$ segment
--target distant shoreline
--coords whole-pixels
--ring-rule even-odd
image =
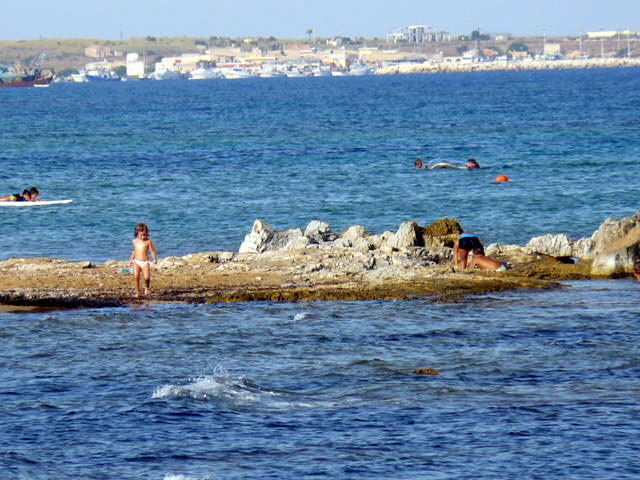
[[[556,70],[612,68],[635,68],[640,67],[640,58],[591,58],[587,59],[559,60],[541,60],[498,62],[475,62],[471,63],[453,62],[443,62],[439,63],[425,62],[419,64],[407,63],[401,63],[379,68],[376,73],[378,75],[411,74],[457,73],[474,72],[503,71],[517,71]]]

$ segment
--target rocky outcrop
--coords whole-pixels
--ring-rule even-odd
[[[563,234],[547,235],[532,238],[525,247],[526,251],[530,254],[542,254],[557,257],[571,257],[592,262],[591,273],[594,277],[613,277],[627,275],[632,271],[634,262],[640,260],[640,212],[635,215],[619,220],[609,218],[605,220],[591,237],[574,240]]]
[[[262,253],[266,251],[283,249],[288,250],[303,248],[311,242],[303,233],[301,229],[293,229],[282,232],[278,232],[273,229],[266,223],[260,220],[255,220],[251,232],[246,236],[239,249],[239,253]]]
[[[633,269],[634,262],[640,259],[640,212],[633,216],[619,220],[607,219],[591,237],[593,244],[593,251],[592,276],[621,276],[630,273]]]
[[[397,300],[434,295],[448,301],[462,298],[466,295],[501,291],[517,288],[550,288],[558,285],[557,280],[620,276],[630,272],[633,262],[640,257],[640,214],[621,220],[607,219],[590,238],[573,241],[567,235],[547,235],[533,239],[525,246],[493,244],[486,247],[487,254],[513,267],[507,272],[457,272],[452,267],[452,245],[462,229],[456,220],[442,219],[425,228],[412,221],[402,223],[397,231],[371,235],[360,225],[351,226],[338,236],[327,223],[313,221],[305,228],[277,232],[262,220],[256,220],[238,252],[200,252],[178,257],[166,257],[153,267],[151,301],[188,302],[287,301],[322,300]],[[44,258],[10,259],[0,263],[0,304],[64,308],[75,306],[112,306],[140,302],[132,297],[132,276],[126,260],[105,262],[101,265]],[[573,256],[583,260],[576,263],[566,260]]]
[[[573,243],[567,235],[563,234],[553,235],[550,234],[533,238],[527,243],[526,248],[529,253],[541,253],[557,257],[568,256],[572,256],[573,252]]]
[[[419,247],[438,250],[438,256],[442,256],[442,247],[452,247],[454,239],[461,233],[462,229],[457,221],[444,218],[426,227],[422,227],[414,221],[408,221],[401,224],[396,232],[385,232],[379,235],[370,235],[363,226],[357,225],[349,227],[340,235],[335,234],[328,224],[318,221],[313,221],[308,224],[304,231],[298,228],[280,232],[276,231],[265,222],[259,219],[255,220],[251,231],[244,239],[239,249],[239,253],[261,253],[274,250],[290,250],[303,249],[308,247],[329,249],[334,248],[345,248],[363,251],[380,250],[388,253],[408,248]]]

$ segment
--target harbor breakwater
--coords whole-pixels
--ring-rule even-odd
[[[375,73],[381,75],[407,74],[463,73],[468,72],[548,70],[592,69],[607,68],[627,68],[640,67],[640,58],[589,58],[587,59],[557,59],[510,61],[465,62],[457,61],[449,61],[437,62],[427,61],[419,63],[408,62],[392,64],[378,68]]]

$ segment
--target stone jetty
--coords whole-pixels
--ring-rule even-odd
[[[142,303],[203,303],[269,301],[364,300],[402,300],[417,299],[433,302],[460,301],[471,295],[525,288],[559,288],[562,280],[623,277],[630,275],[634,262],[640,258],[640,213],[622,220],[607,219],[591,237],[573,240],[565,235],[546,235],[532,239],[524,246],[494,244],[487,246],[486,252],[512,268],[505,272],[480,271],[464,272],[453,269],[452,252],[453,240],[463,231],[458,222],[444,218],[426,227],[412,221],[402,223],[396,232],[368,233],[364,226],[354,225],[338,234],[325,222],[312,221],[304,228],[276,231],[262,220],[256,220],[237,252],[202,252],[179,257],[165,257],[152,269],[152,294],[141,299],[133,297],[133,279],[125,261],[108,261],[102,264],[47,258],[10,259],[0,263],[0,304],[7,308],[63,308],[124,306]]]

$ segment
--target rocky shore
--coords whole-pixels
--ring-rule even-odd
[[[565,235],[548,235],[534,238],[524,246],[492,244],[487,247],[487,254],[510,265],[511,269],[505,272],[479,271],[469,272],[455,271],[452,260],[452,245],[462,229],[456,220],[443,219],[423,228],[415,222],[403,222],[397,231],[371,235],[361,226],[353,226],[338,235],[325,223],[313,221],[306,228],[277,232],[258,219],[237,252],[206,252],[162,259],[152,271],[152,294],[141,299],[133,297],[133,279],[125,261],[111,261],[96,265],[89,262],[76,262],[47,258],[10,259],[0,263],[0,304],[7,308],[63,308],[124,306],[145,303],[202,303],[268,301],[363,300],[392,300],[459,301],[469,296],[515,289],[559,288],[562,280],[621,277],[630,275],[634,261],[640,257],[640,213],[622,220],[607,219],[590,238],[572,240]]]

